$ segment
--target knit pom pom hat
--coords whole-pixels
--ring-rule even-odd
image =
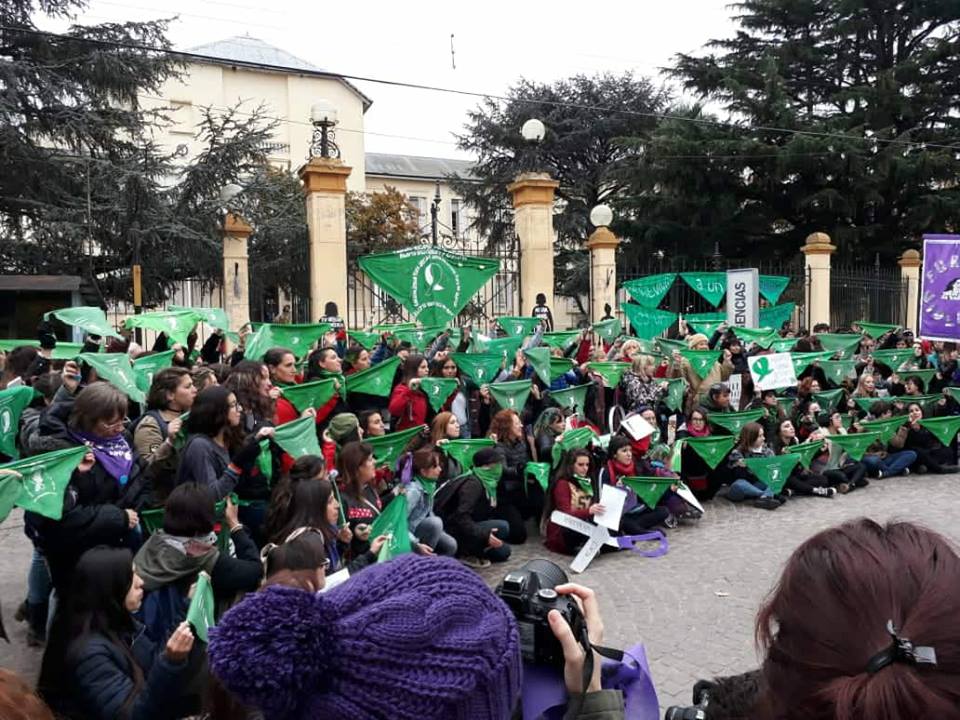
[[[707,336],[701,333],[695,333],[688,336],[686,340],[688,348],[692,348],[696,346],[699,342],[709,342]]]
[[[519,695],[521,669],[518,635],[512,612],[489,589],[479,577],[452,559],[407,555],[367,568],[330,592],[317,595],[298,589],[274,586],[249,596],[227,613],[211,634],[209,653],[211,669],[227,689],[245,703],[263,710],[267,720],[304,720],[318,718],[417,720],[497,720],[509,718]]]

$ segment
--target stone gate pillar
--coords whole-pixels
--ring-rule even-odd
[[[808,310],[809,325],[811,330],[816,325],[820,323],[830,324],[830,318],[831,256],[837,249],[827,234],[820,232],[810,234],[806,239],[806,244],[800,248],[806,257],[806,277],[805,300]]]
[[[560,184],[545,173],[525,173],[518,176],[515,182],[506,187],[512,196],[514,208],[514,222],[520,245],[520,315],[529,315],[534,307],[536,294],[543,293],[546,297],[546,304],[556,313],[554,302],[554,256],[555,234],[553,226],[553,214],[555,190]]]

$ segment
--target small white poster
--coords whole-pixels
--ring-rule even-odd
[[[740,407],[742,394],[742,375],[738,374],[735,374],[730,376],[726,382],[730,390],[730,406],[736,411],[740,411]]]
[[[604,506],[604,512],[594,515],[594,521],[599,525],[607,528],[611,530],[619,530],[621,518],[627,494],[624,490],[608,484],[604,484],[601,488],[599,503]]]
[[[777,353],[757,356],[748,358],[749,367],[756,391],[760,391],[790,387],[796,385],[798,381],[794,369],[791,353]]]

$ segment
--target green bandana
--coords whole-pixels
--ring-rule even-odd
[[[209,637],[209,629],[215,627],[215,599],[210,576],[205,571],[201,571],[197,577],[196,584],[185,618],[195,632],[198,639],[207,644]]]
[[[796,338],[789,338],[779,339],[773,338],[770,343],[769,347],[774,353],[787,352],[791,352],[796,344]]]
[[[581,385],[571,386],[562,390],[553,390],[549,391],[550,398],[561,407],[571,409],[580,412],[584,412],[587,392],[593,384],[592,382]]]
[[[812,363],[827,360],[831,357],[832,353],[827,351],[822,352],[811,352],[791,353],[791,360],[793,364],[794,374],[799,377]]]
[[[888,443],[897,433],[898,429],[908,422],[907,416],[894,416],[890,418],[868,421],[861,421],[860,424],[864,432],[879,432],[883,443]]]
[[[432,502],[437,488],[437,480],[425,478],[416,474],[415,479],[419,483],[427,496],[430,505],[432,506]]]
[[[393,381],[401,361],[400,357],[396,356],[372,366],[366,370],[354,373],[346,377],[341,387],[347,394],[359,393],[382,397],[389,397],[393,388]]]
[[[292,457],[297,459],[305,455],[311,455],[322,456],[317,436],[315,417],[307,416],[275,427],[273,441]]]
[[[851,376],[855,377],[855,363],[851,360],[840,360],[836,361],[830,360],[820,360],[820,367],[827,379],[837,385],[840,385],[846,379],[852,379]]]
[[[789,284],[790,278],[786,276],[759,275],[759,294],[772,305],[775,305],[783,292]]]
[[[213,307],[190,307],[171,305],[166,310],[173,312],[182,312],[186,311],[194,314],[198,320],[214,328],[225,330],[229,330],[229,321],[225,311],[221,308]]]
[[[763,410],[758,409],[735,413],[729,412],[724,412],[710,413],[708,417],[710,423],[718,427],[725,429],[733,435],[738,436],[743,427],[748,423],[758,421],[763,415]]]
[[[830,439],[834,443],[843,449],[853,460],[860,461],[870,446],[875,442],[881,440],[881,433],[877,432],[866,432],[864,433],[841,435],[832,435]]]
[[[932,433],[944,446],[949,446],[952,441],[960,430],[960,416],[948,416],[950,417],[932,418],[924,418],[919,421],[920,425],[924,427]]]
[[[824,350],[832,353],[840,353],[840,359],[849,359],[856,350],[862,337],[858,334],[848,334],[850,333],[837,334],[821,333],[816,336]]]
[[[793,445],[783,447],[783,454],[790,454],[799,456],[799,461],[804,468],[809,469],[811,463],[814,457],[820,454],[824,446],[824,439],[814,441],[810,441]],[[830,436],[832,438],[837,436]]]
[[[799,461],[797,454],[782,455],[760,458],[744,458],[745,465],[757,478],[763,482],[772,493],[777,494],[781,492],[793,469]]]
[[[592,324],[592,331],[607,343],[612,343],[618,336],[622,334],[622,327],[619,319],[614,318],[609,320],[599,322]]]
[[[335,383],[339,380],[341,389],[345,388],[345,381],[341,376],[330,374],[329,378],[296,385],[286,385],[281,388],[281,393],[300,413],[309,408],[321,408],[336,394]]]
[[[602,377],[608,387],[612,388],[616,388],[619,384],[623,374],[631,369],[631,363],[625,362],[591,362],[587,364],[589,369]]]
[[[412,428],[375,437],[368,437],[363,440],[373,448],[374,456],[377,465],[393,468],[410,443],[412,439],[428,428],[426,425],[420,425]]]
[[[489,499],[495,502],[498,483],[503,471],[503,467],[501,463],[497,463],[488,467],[474,467],[472,473],[479,479],[483,486]]]
[[[104,337],[122,337],[110,325],[103,310],[98,307],[86,306],[65,308],[49,312],[44,315],[44,320],[49,320],[51,316],[66,324],[80,328],[89,334]]]
[[[446,442],[441,442],[438,446],[440,450],[457,462],[463,472],[469,471],[473,466],[473,457],[476,452],[485,447],[492,447],[496,444],[494,440],[486,438],[477,438],[474,439],[450,440]]]
[[[580,338],[580,331],[575,330],[573,331],[562,331],[543,333],[541,337],[544,344],[550,347],[557,347],[565,351]]]
[[[592,498],[594,492],[592,480],[589,477],[573,474],[573,479],[583,492]]]
[[[422,350],[429,348],[436,338],[445,330],[445,326],[433,326],[431,327],[409,329],[399,329],[394,334],[399,340],[409,342],[412,347]]]
[[[459,382],[457,378],[423,377],[420,381],[420,388],[427,396],[430,405],[434,412],[439,412],[445,403],[459,387]]]
[[[11,470],[20,474],[19,478],[13,475],[0,477],[0,521],[4,520],[14,505],[56,521],[61,519],[64,502],[63,498],[73,472],[89,450],[86,446],[79,446],[37,455],[1,466],[7,470]]]
[[[368,350],[372,350],[380,343],[381,337],[381,333],[350,330],[352,331],[348,331],[348,338],[359,345]]]
[[[664,494],[672,485],[677,484],[678,479],[638,476],[633,477],[621,477],[620,481],[635,492],[638,498],[649,508],[654,508],[660,500]]]
[[[677,313],[659,310],[654,308],[648,308],[631,303],[625,303],[621,306],[630,324],[632,332],[639,338],[651,340],[665,331],[678,319]]]
[[[412,552],[412,546],[409,532],[407,499],[405,494],[399,494],[391,500],[373,522],[370,529],[370,537],[374,538],[383,535],[387,535],[388,539],[383,545],[378,555],[378,562],[385,562],[399,555]]]
[[[524,338],[532,333],[540,324],[540,319],[535,317],[499,317],[497,322],[501,328],[508,336]]]
[[[681,277],[686,283],[712,306],[718,307],[726,294],[726,272],[698,272],[696,273],[680,273]]]
[[[137,385],[135,375],[129,359],[126,353],[81,353],[77,359],[91,366],[100,378],[106,380],[123,392],[134,402],[143,403],[146,399],[146,395]]]
[[[720,356],[719,351],[713,350],[681,350],[680,353],[683,358],[687,360],[694,372],[699,378],[704,379],[709,373]]]
[[[171,350],[165,352],[153,354],[141,357],[133,361],[132,366],[136,379],[137,387],[145,393],[148,393],[155,374],[161,370],[171,366],[175,351]]]
[[[544,491],[548,488],[551,469],[550,463],[538,462],[527,462],[524,468],[524,472],[525,476],[533,476],[541,486]]]
[[[736,443],[736,439],[731,436],[709,436],[707,437],[691,437],[685,438],[685,443],[697,453],[711,469],[715,469],[727,455]]]
[[[493,398],[501,408],[513,410],[519,413],[524,407],[532,387],[532,382],[528,379],[508,382],[492,383],[487,386]]]
[[[563,454],[568,450],[585,448],[597,435],[591,426],[584,426],[574,429],[565,431],[554,444],[552,450],[552,459],[553,467],[558,467]]]
[[[470,379],[477,387],[495,381],[503,365],[503,356],[492,353],[451,353],[448,357],[454,360],[463,375]]]
[[[920,389],[921,391],[928,390],[930,382],[934,377],[938,371],[935,369],[913,369],[909,370],[900,370],[900,378],[904,381],[912,377],[919,378],[923,384]]]
[[[726,313],[712,312],[710,313],[692,313],[684,316],[687,325],[695,331],[703,334],[710,338],[726,321]]]
[[[820,404],[824,411],[830,412],[834,411],[837,407],[844,394],[844,389],[834,389],[836,390],[825,391],[813,394],[813,399]]]
[[[313,324],[275,324],[263,323],[247,341],[244,354],[245,358],[261,362],[266,352],[273,348],[284,348],[288,350],[299,359],[306,357],[314,344],[322,339],[324,335],[331,331],[332,327],[329,323]]]
[[[666,380],[667,384],[667,389],[664,401],[665,405],[671,410],[676,411],[682,407],[687,385],[684,378],[676,378]]]
[[[495,354],[499,356],[503,362],[512,363],[517,352],[524,343],[525,338],[519,337],[514,337],[488,338],[484,336],[478,335],[474,337],[473,348],[476,352],[483,353]]]
[[[782,328],[785,323],[789,322],[795,311],[795,303],[790,302],[770,307],[760,309],[759,314],[759,322],[761,326],[768,327],[772,327],[778,330]]]
[[[0,391],[0,453],[15,459],[19,457],[19,450],[16,443],[16,439],[19,429],[19,423],[23,411],[33,400],[36,394],[32,387],[24,386],[15,386],[10,388]]]
[[[896,331],[901,326],[893,324],[886,324],[863,321],[859,321],[853,324],[858,326],[863,333],[875,339],[878,339],[887,333]]]
[[[175,342],[185,346],[188,342],[188,337],[200,319],[193,311],[170,312],[160,311],[135,315],[127,318],[124,323],[124,327],[128,329],[135,328],[151,329],[158,333],[164,333]]]

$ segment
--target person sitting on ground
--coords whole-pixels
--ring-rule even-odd
[[[830,414],[827,422],[820,435],[812,434],[812,439],[824,438],[828,441],[823,453],[813,459],[811,463],[811,470],[827,477],[831,484],[841,493],[846,493],[858,488],[866,487],[869,483],[866,477],[867,467],[862,462],[854,461],[838,444],[829,442],[831,435],[847,435],[843,422],[843,416],[839,411],[835,411]]]
[[[950,447],[945,446],[937,437],[920,423],[924,416],[922,406],[917,403],[910,403],[907,408],[907,434],[904,445],[904,449],[912,451],[916,454],[917,458],[911,469],[915,472],[921,473],[928,472],[939,474],[950,474],[958,472],[959,468],[956,462],[956,451]]]
[[[784,494],[788,496],[795,494],[799,495],[832,498],[836,496],[837,492],[836,488],[830,486],[827,478],[804,468],[799,464],[794,467],[786,483]],[[795,427],[791,420],[785,420],[779,424],[778,432],[771,441],[771,446],[776,454],[783,454],[788,447],[795,447],[801,444],[798,440]]]
[[[910,474],[910,467],[917,461],[917,454],[912,450],[904,449],[908,433],[907,418],[904,416],[904,425],[900,426],[888,442],[878,441],[874,443],[868,448],[861,461],[867,468],[869,473],[879,479]],[[894,417],[893,406],[884,400],[879,400],[871,405],[869,411],[871,419],[889,419]],[[853,427],[858,432],[862,430],[858,422]]]
[[[599,472],[598,483],[600,487],[605,484],[613,485],[627,491],[627,497],[624,503],[620,526],[620,531],[626,535],[640,534],[658,525],[666,524],[671,516],[667,507],[648,507],[637,496],[634,490],[622,482],[623,477],[643,476],[649,474],[646,467],[640,468],[635,460],[629,439],[621,435],[616,435],[610,441],[607,451],[608,460]]]
[[[144,583],[134,569],[130,551],[122,548],[97,547],[86,551],[77,562],[70,592],[62,597],[44,655],[38,687],[45,700],[57,711],[71,717],[79,716],[91,720],[114,720],[119,717],[168,720],[181,717],[189,708],[182,707],[182,696],[186,681],[187,661],[194,644],[194,636],[188,624],[183,621],[167,639],[162,653],[157,653],[157,646],[132,615],[141,607]]]
[[[763,426],[755,422],[744,424],[740,432],[737,445],[730,452],[727,461],[733,480],[729,487],[719,490],[716,496],[725,497],[732,502],[751,501],[754,507],[769,510],[777,510],[783,503],[783,496],[777,497],[749,468],[744,461],[748,459],[774,457],[774,452],[766,444]]]
[[[545,538],[546,547],[555,552],[573,556],[587,538],[583,535],[552,522],[551,515],[554,510],[591,522],[595,514],[605,512],[605,507],[597,502],[598,493],[591,478],[591,453],[585,449],[567,451],[547,490],[543,516],[541,520],[541,533]]]
[[[541,462],[551,462],[553,446],[558,438],[565,431],[565,419],[561,409],[553,407],[548,407],[541,412],[533,427],[533,433],[537,460]]]
[[[427,445],[412,453],[412,461],[414,476],[406,489],[406,497],[408,508],[408,527],[420,542],[430,546],[437,555],[454,556],[457,550],[457,541],[444,530],[443,521],[433,512],[433,500],[443,469],[441,453],[432,445]],[[452,421],[456,422],[456,418],[451,414]]]
[[[503,562],[510,558],[511,548],[507,541],[510,529],[509,523],[494,516],[493,511],[497,502],[497,467],[502,468],[501,457],[495,448],[486,447],[476,452],[473,457],[474,468],[471,472],[449,481],[440,487],[434,497],[434,512],[442,519],[445,531],[453,537],[458,546],[458,555],[464,563],[472,567],[482,567],[494,562]]]
[[[496,413],[491,421],[488,437],[496,442],[496,450],[503,468],[497,492],[497,501],[493,516],[507,521],[509,528],[509,536],[505,538],[512,544],[523,544],[527,538],[526,520],[532,517],[539,519],[542,513],[544,493],[539,483],[526,477],[524,468],[531,458],[529,445],[520,416],[514,410],[502,409]]]
[[[442,452],[442,445],[448,441],[461,439],[461,432],[462,428],[457,417],[452,411],[438,413],[431,423],[431,443]],[[458,476],[462,473],[462,469],[458,461],[451,455],[444,453],[441,462],[441,470],[440,479],[441,483]]]

